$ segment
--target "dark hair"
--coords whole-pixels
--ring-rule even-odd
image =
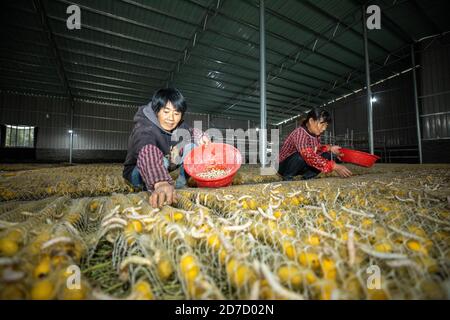
[[[170,101],[174,107],[177,111],[182,113],[182,116],[186,112],[187,108],[187,104],[183,96],[179,90],[175,88],[164,88],[159,90],[152,96],[152,108],[156,114]]]
[[[302,121],[302,125],[306,125],[308,123],[309,119],[313,119],[315,121],[320,120],[324,122],[329,123],[331,122],[331,118],[330,113],[326,110],[319,108],[318,109],[317,107],[312,109],[306,114],[306,118]]]

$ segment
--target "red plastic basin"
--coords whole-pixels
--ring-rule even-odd
[[[341,148],[340,151],[344,155],[339,158],[344,162],[352,163],[354,164],[366,167],[372,167],[377,160],[381,158],[380,157],[364,152],[345,148]]]
[[[202,145],[191,150],[189,154],[185,158],[183,164],[186,172],[196,181],[198,187],[214,188],[223,187],[231,185],[233,179],[242,164],[242,156],[238,149],[229,144],[215,143],[210,143],[208,146]],[[208,179],[203,177],[199,177],[198,174],[212,169],[231,170],[226,176],[214,179]]]

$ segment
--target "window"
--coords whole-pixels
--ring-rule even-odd
[[[29,126],[22,126],[6,125],[5,143],[5,147],[13,147],[34,148],[34,139],[35,127]]]

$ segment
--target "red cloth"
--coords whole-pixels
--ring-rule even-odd
[[[330,151],[330,145],[321,145],[320,140],[320,136],[315,136],[308,132],[305,127],[302,126],[295,129],[287,138],[283,145],[279,155],[279,162],[281,162],[296,152],[298,152],[308,165],[313,167],[325,173],[331,172],[334,168],[335,162],[326,159],[319,154]]]

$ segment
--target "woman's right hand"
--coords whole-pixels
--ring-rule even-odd
[[[154,185],[155,190],[152,193],[150,199],[150,203],[152,207],[156,208],[160,208],[164,205],[170,205],[177,202],[177,197],[176,195],[174,186],[169,183],[166,181],[162,181],[157,183]]]
[[[339,164],[335,164],[334,169],[334,171],[341,177],[345,177],[343,178],[349,177],[353,174],[352,173],[349,169],[344,166]]]

